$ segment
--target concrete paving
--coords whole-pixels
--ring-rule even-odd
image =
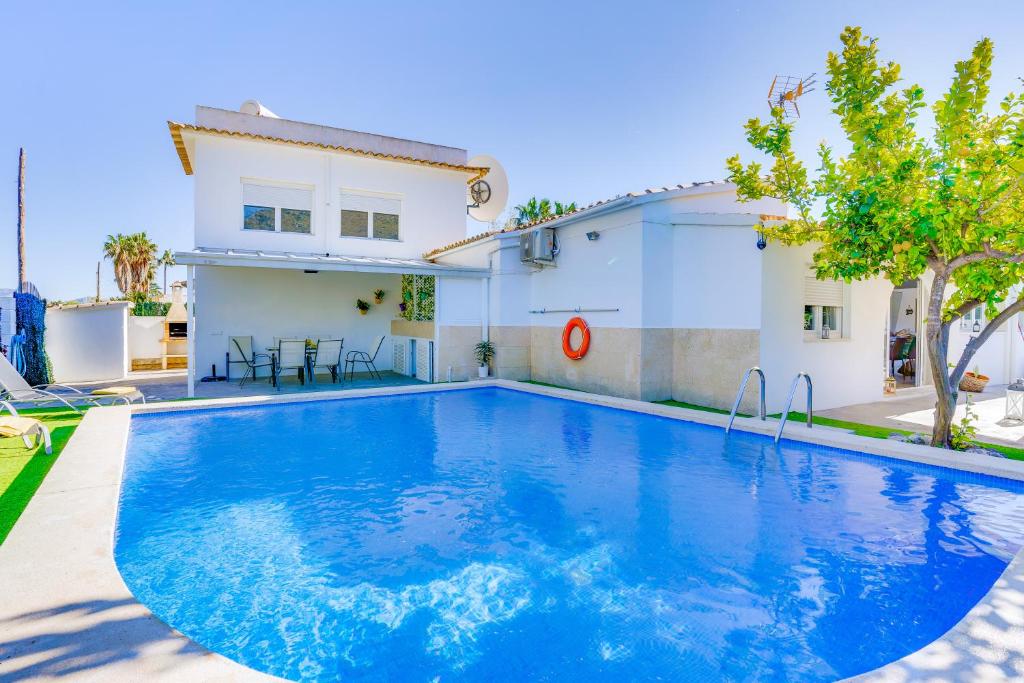
[[[355,373],[353,379],[332,383],[330,375],[319,375],[314,383],[301,384],[294,375],[282,378],[280,391],[272,386],[267,379],[262,377],[255,381],[251,381],[240,387],[238,381],[222,382],[197,382],[195,393],[195,398],[232,398],[299,393],[420,385],[426,384],[414,378],[384,370],[379,379],[366,373]],[[84,391],[111,385],[131,385],[141,390],[148,402],[180,400],[187,397],[187,376],[184,370],[172,370],[131,373],[123,380],[93,383],[84,383],[73,385]]]
[[[935,401],[934,389],[930,386],[900,389],[896,394],[885,396],[874,402],[853,405],[815,412],[820,416],[860,423],[913,431],[929,434],[932,426]],[[1005,395],[1006,385],[990,385],[981,393],[960,392],[955,420],[959,420],[965,414],[966,402],[970,400],[981,440],[994,443],[1024,448],[1024,424],[1005,420]]]

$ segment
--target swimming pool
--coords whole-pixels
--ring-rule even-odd
[[[830,680],[870,670],[922,647],[949,629],[982,597],[1024,542],[1024,486],[1013,482],[787,441],[777,447],[766,437],[598,406],[499,388],[134,416],[132,422],[115,544],[116,561],[128,586],[156,615],[202,645],[256,669],[291,679],[328,680],[716,679]]]

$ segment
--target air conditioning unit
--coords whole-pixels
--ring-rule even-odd
[[[557,252],[555,244],[555,228],[537,228],[524,233],[520,237],[520,253],[521,261],[525,263],[553,263]]]

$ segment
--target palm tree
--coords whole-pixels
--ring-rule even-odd
[[[176,265],[173,252],[167,248],[165,250],[158,260],[158,265],[163,267],[163,294],[167,296],[167,268]]]
[[[151,287],[155,279],[157,245],[150,240],[144,231],[127,235],[120,234],[108,236],[104,244],[104,256],[112,261],[117,284],[122,293],[129,298],[147,298]]]
[[[127,296],[131,290],[131,275],[129,261],[129,246],[127,237],[119,233],[115,235],[108,235],[103,247],[104,257],[111,260],[113,264],[115,279],[122,294]]]
[[[552,201],[546,198],[538,199],[534,195],[525,204],[517,205],[513,209],[517,214],[514,221],[517,226],[526,225],[549,218],[577,211],[576,202],[565,204],[554,202],[554,207],[552,211]]]

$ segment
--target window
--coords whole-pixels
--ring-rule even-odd
[[[979,332],[985,325],[984,306],[977,306],[961,318],[960,323],[961,330],[971,332],[975,331],[976,324]]]
[[[244,205],[244,228],[250,230],[256,230],[275,231],[275,209],[272,207],[267,207],[251,205]]]
[[[813,275],[807,275],[804,281],[803,327],[805,339],[842,338],[846,336],[843,317],[844,313],[845,297],[844,285],[842,281],[827,281],[819,280]]]
[[[357,237],[387,240],[400,240],[400,224],[401,200],[389,197],[345,191],[341,192],[340,237]]]
[[[368,221],[369,213],[364,211],[341,209],[341,236],[346,237],[368,237]]]
[[[312,211],[313,193],[312,189],[273,186],[253,183],[243,183],[243,230],[307,234],[312,234]]]

